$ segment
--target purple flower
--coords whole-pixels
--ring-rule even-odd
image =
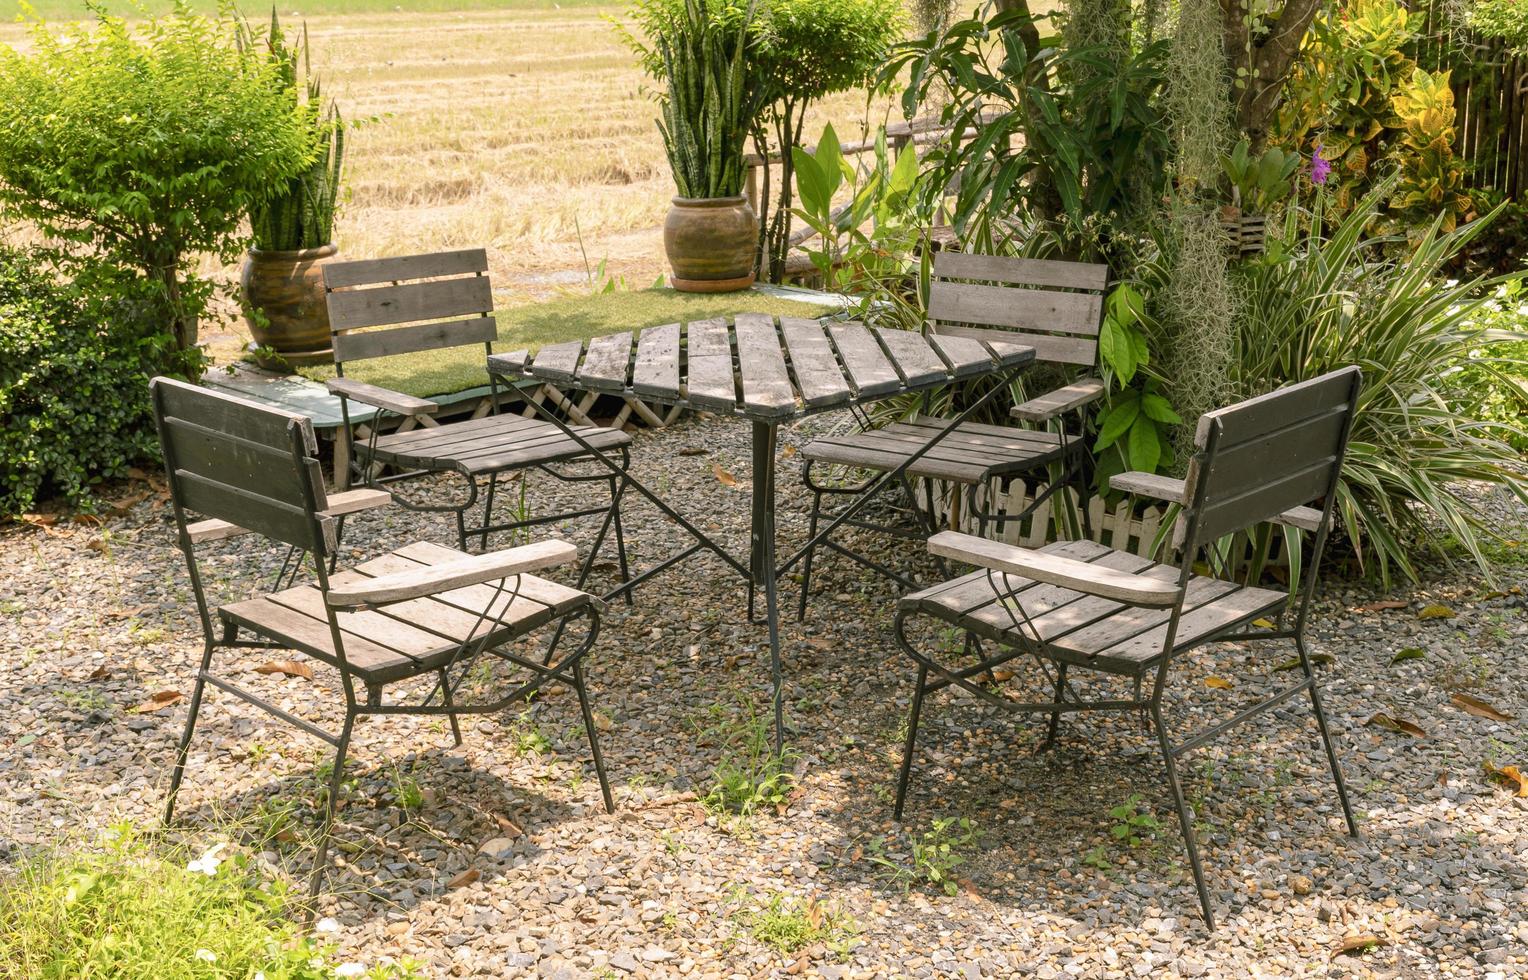
[[[1311,159],[1310,177],[1312,184],[1320,186],[1326,184],[1332,169],[1331,163],[1322,156],[1322,144],[1316,144]]]

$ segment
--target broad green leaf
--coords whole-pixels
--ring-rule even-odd
[[[1140,413],[1140,402],[1133,391],[1128,391],[1112,405],[1101,422],[1099,435],[1094,447],[1097,452],[1109,447],[1130,429]]]
[[[1162,447],[1155,424],[1149,419],[1138,417],[1130,429],[1128,447],[1131,467],[1135,470],[1150,473],[1155,471],[1160,460]]]

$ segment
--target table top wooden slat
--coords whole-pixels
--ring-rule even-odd
[[[592,389],[624,391],[627,387],[632,347],[632,336],[630,331],[594,338],[589,341],[582,366],[578,373],[578,380]]]
[[[955,379],[964,378],[991,370],[993,361],[990,352],[980,342],[969,338],[937,333],[930,333],[927,338],[931,345],[947,362]]]
[[[861,323],[851,322],[831,325],[828,329],[843,361],[846,373],[860,398],[870,398],[896,393],[902,386],[901,379],[872,334]]]
[[[533,355],[521,350],[488,358],[491,372],[532,382],[539,380],[596,391],[626,392],[657,401],[735,414],[769,423],[843,405],[872,401],[903,393],[930,389],[950,382],[1022,366],[1035,358],[1034,348],[993,339],[868,328],[857,322],[827,324],[814,320],[743,313],[730,324],[722,319],[697,320],[684,327],[676,323],[544,347]]]
[[[847,402],[853,394],[820,321],[799,318],[781,318],[780,327],[790,358],[790,363],[805,407],[816,408]]]
[[[738,359],[738,372],[741,378],[743,405],[750,413],[763,416],[790,416],[796,411],[796,398],[787,369],[781,337],[776,328],[773,315],[744,312],[736,316],[734,322]]]
[[[676,401],[681,397],[680,382],[680,323],[671,323],[644,329],[638,336],[636,359],[633,368],[633,388],[636,394]]]
[[[701,407],[730,412],[738,407],[730,337],[726,321],[719,319],[708,319],[690,322],[686,334],[686,368],[687,382],[686,397],[692,403]]]
[[[536,374],[550,380],[559,381],[572,381],[575,377],[584,345],[584,341],[570,341],[542,347],[537,351],[531,363]]]
[[[919,386],[938,383],[949,378],[950,372],[945,362],[918,331],[890,329],[877,331],[877,335],[899,372],[909,386]]]

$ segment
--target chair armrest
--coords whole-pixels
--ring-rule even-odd
[[[1089,378],[1066,386],[1016,405],[1009,411],[1012,417],[1027,421],[1044,422],[1064,413],[1081,407],[1095,401],[1103,395],[1106,389],[1102,380]]]
[[[1115,475],[1110,481],[1111,488],[1118,491],[1156,498],[1170,503],[1183,504],[1185,497],[1184,480],[1136,471]],[[1312,532],[1319,531],[1323,512],[1313,507],[1298,506],[1285,511],[1272,518],[1272,522]]]
[[[386,491],[373,488],[363,488],[328,495],[326,509],[319,513],[325,516],[336,517],[351,513],[378,508],[391,503],[392,495]],[[187,532],[193,544],[226,539],[249,533],[247,529],[228,521],[217,519],[208,519],[187,526]]]
[[[1174,605],[1180,593],[1176,580],[1167,580],[1137,575],[1047,553],[1017,547],[954,531],[945,531],[931,537],[927,545],[932,554],[1074,590],[1139,606],[1162,607]]]
[[[1140,471],[1130,471],[1115,475],[1110,480],[1110,487],[1117,491],[1136,495],[1152,497],[1166,502],[1182,504],[1185,498],[1185,485],[1183,480]]]
[[[555,540],[547,540],[517,547],[391,574],[331,588],[325,596],[328,605],[336,607],[379,606],[497,580],[565,563],[577,559],[577,550],[571,543]]]
[[[343,378],[326,380],[326,386],[331,393],[403,415],[431,414],[439,410],[439,405],[432,401],[418,398],[381,387]]]

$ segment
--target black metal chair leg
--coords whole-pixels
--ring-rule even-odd
[[[614,813],[613,798],[604,766],[602,754],[599,746],[595,721],[588,697],[580,661],[575,661],[573,668],[574,686],[578,696],[588,739],[590,746],[607,813]]]
[[[1338,792],[1350,836],[1358,839],[1362,836],[1351,808],[1346,783],[1331,740],[1323,706],[1313,676],[1313,672],[1303,637],[1297,634],[1295,639],[1306,675],[1312,679],[1309,692],[1320,736]]]
[[[798,604],[798,622],[804,622],[809,600],[812,571],[816,545],[812,544],[805,553],[802,566],[801,589]],[[820,517],[822,493],[814,491],[809,520],[808,541],[816,537]]]
[[[348,707],[343,729],[338,741],[330,782],[324,817],[318,841],[314,868],[311,876],[309,892],[310,900],[316,900],[320,892],[327,869],[328,850],[333,833],[333,826],[337,809],[337,802],[343,779],[343,770],[356,715],[356,708]]]
[[[468,550],[467,543],[467,533],[465,517],[465,508],[455,510],[458,534],[459,546],[459,550],[465,552]]]
[[[909,713],[903,759],[899,776],[894,807],[894,819],[900,822],[902,818],[913,758],[916,748],[916,738],[927,677],[927,667],[920,664],[916,687]]]
[[[612,484],[612,509],[614,516],[614,526],[620,577],[623,585],[630,581],[630,574],[620,507],[625,489],[626,481],[623,476],[618,487],[613,479]],[[624,594],[628,608],[634,604],[631,590],[627,590]]]
[[[453,690],[448,677],[446,669],[443,667],[438,671],[443,705],[449,708],[454,705]],[[463,740],[457,714],[451,711],[448,716],[456,747],[462,746]]]
[[[490,475],[488,488],[485,501],[480,539],[480,550],[486,552],[488,548],[489,529],[492,524],[492,513],[498,480],[498,473]],[[526,477],[522,473],[522,481]]]
[[[1061,712],[1059,707],[1050,714],[1046,736],[1040,748],[1041,751],[1046,751],[1053,747],[1057,736]],[[1062,702],[1065,686],[1067,667],[1066,662],[1058,662],[1053,701],[1058,705]]]
[[[1174,754],[1166,733],[1159,702],[1153,700],[1150,707],[1153,723],[1163,755],[1167,779],[1177,812],[1204,918],[1209,929],[1215,929],[1214,910],[1204,876],[1191,815],[1183,795],[1177,772]]]
[[[169,785],[164,820],[165,825],[171,823],[178,790],[182,780],[192,738],[206,684],[203,674],[209,669],[213,647],[211,642],[204,642],[204,653],[189,705],[187,718],[177,750],[175,764],[172,770]],[[231,639],[230,634],[235,629],[230,626],[225,631],[225,639]]]

